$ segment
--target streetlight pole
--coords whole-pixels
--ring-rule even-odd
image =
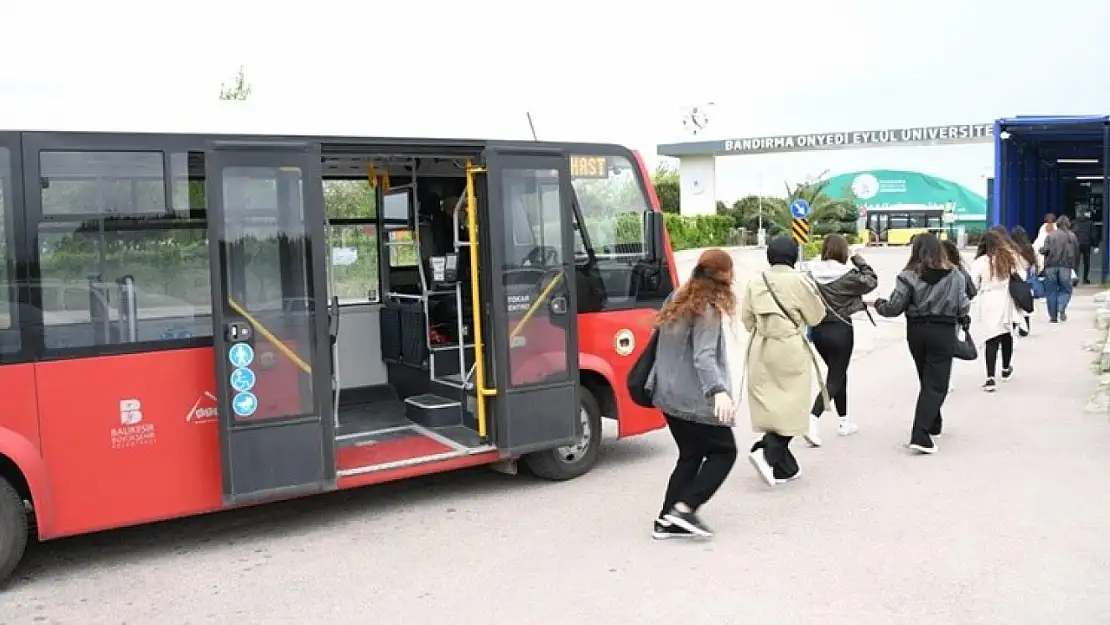
[[[766,235],[764,229],[762,215],[762,173],[760,172],[757,177],[758,193],[757,197],[758,207],[758,219],[757,242],[757,246],[762,247],[766,245]]]

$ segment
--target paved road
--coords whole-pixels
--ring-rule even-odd
[[[805,475],[798,481],[770,491],[743,461],[703,515],[719,534],[711,543],[656,543],[648,535],[674,455],[666,432],[606,445],[602,464],[588,476],[560,485],[479,470],[42,545],[33,553],[15,584],[0,596],[0,623],[122,624],[327,623],[560,623],[894,624],[1094,624],[1110,620],[1110,554],[1105,538],[1110,509],[1103,478],[1110,470],[1110,421],[1081,409],[1096,386],[1082,345],[1093,338],[1090,295],[1077,299],[1068,324],[1039,326],[1017,348],[1015,380],[990,396],[978,390],[981,363],[961,363],[946,412],[946,434],[935,457],[913,457],[904,449],[916,387],[897,323],[887,333],[859,330],[869,350],[853,364],[850,402],[862,429],[854,438],[838,439],[827,422],[824,449],[797,448]],[[905,258],[902,251],[872,253],[875,266],[888,275]],[[742,267],[758,268],[758,253],[738,252]]]

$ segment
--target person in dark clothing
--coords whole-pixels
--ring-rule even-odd
[[[948,260],[939,239],[931,233],[922,233],[914,240],[909,261],[905,269],[898,275],[894,289],[889,298],[876,300],[873,305],[876,311],[885,318],[906,314],[907,343],[915,364],[920,386],[915,408],[909,448],[924,454],[936,453],[938,448],[931,437],[941,435],[943,423],[941,409],[947,393],[956,346],[957,325],[969,326],[970,303],[963,273],[955,269]]]
[[[1040,280],[1039,275],[1041,271],[1040,260],[1024,228],[1016,224],[1012,229],[1010,235],[1010,241],[1013,245],[1017,253],[1028,268],[1026,278],[1033,290],[1034,281]],[[1031,331],[1031,314],[1021,311],[1021,315],[1024,322],[1024,327],[1018,327],[1019,336],[1026,337]]]
[[[963,258],[958,247],[953,241],[946,239],[942,243],[948,262],[962,274],[966,283],[965,291],[969,300],[975,299],[977,292],[977,288],[972,280],[963,260]],[[954,386],[950,379],[948,390],[949,394],[954,390]]]
[[[973,299],[977,293],[977,288],[971,279],[967,269],[964,264],[962,256],[958,247],[952,240],[943,240],[942,244],[946,257],[951,265],[963,274],[966,282],[966,292],[969,300]]]
[[[730,255],[721,249],[711,249],[702,253],[689,280],[665,302],[657,320],[658,343],[655,362],[648,381],[653,404],[662,411],[678,450],[678,457],[667,486],[662,509],[654,521],[653,538],[660,539],[684,536],[712,537],[713,533],[698,517],[697,512],[718,490],[734,466],[738,452],[731,426],[734,422],[733,388],[722,321],[724,316],[735,317],[736,298],[732,289],[733,263]]]
[[[858,431],[858,426],[849,419],[847,401],[847,376],[854,346],[854,328],[851,315],[866,310],[861,297],[877,288],[877,276],[872,267],[858,254],[852,254],[847,240],[837,233],[824,237],[820,260],[809,264],[808,271],[817,286],[827,311],[824,319],[812,329],[810,339],[827,366],[826,388],[838,414],[838,435],[847,436]],[[806,441],[817,448],[822,444],[818,431],[818,420],[827,408],[819,392],[812,406],[809,432],[805,435]]]
[[[1089,211],[1084,210],[1079,213],[1073,226],[1073,231],[1078,243],[1079,262],[1081,266],[1081,277],[1083,284],[1091,284],[1089,277],[1091,261],[1092,248],[1096,246],[1094,227]]]
[[[1070,302],[1073,288],[1072,278],[1078,266],[1079,243],[1076,237],[1070,230],[1070,221],[1065,215],[1055,221],[1055,229],[1046,236],[1040,252],[1044,258],[1045,296],[1050,323],[1067,320],[1067,307]]]

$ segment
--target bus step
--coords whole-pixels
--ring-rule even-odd
[[[413,421],[426,427],[439,427],[457,425],[461,424],[462,417],[461,402],[432,394],[423,394],[405,398],[407,416]]]

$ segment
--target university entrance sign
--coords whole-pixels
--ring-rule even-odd
[[[718,156],[756,154],[879,147],[989,143],[993,141],[993,123],[980,123],[937,126],[924,126],[836,132],[783,135],[689,142],[659,145],[656,149],[660,155],[675,157],[702,155],[707,156]]]

